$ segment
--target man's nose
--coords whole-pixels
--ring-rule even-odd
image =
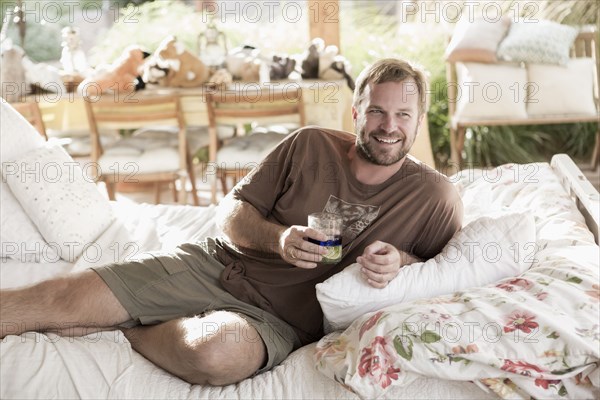
[[[393,115],[387,114],[389,115],[385,115],[383,120],[381,124],[381,129],[387,132],[392,132],[396,130],[397,130],[398,126],[396,121]]]

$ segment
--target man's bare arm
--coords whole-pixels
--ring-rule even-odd
[[[249,203],[234,198],[230,193],[222,201],[219,206],[219,212],[217,218],[219,226],[232,243],[239,247],[277,254],[287,262],[301,268],[314,268],[321,259],[326,250],[318,245],[309,242],[304,238],[309,237],[319,240],[326,240],[326,236],[319,232],[307,227],[296,225],[289,227],[267,221],[259,211]]]
[[[287,227],[267,221],[260,213],[257,209],[248,203],[234,198],[229,193],[222,201],[219,205],[219,211],[217,217],[217,222],[219,226],[232,243],[240,247],[258,250],[266,252],[278,254],[277,247],[278,239]]]

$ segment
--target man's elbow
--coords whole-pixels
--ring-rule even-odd
[[[241,207],[241,201],[235,199],[229,194],[222,199],[217,208],[216,215],[215,219],[217,227],[227,236],[231,238],[232,231],[233,231],[232,227],[235,223],[236,216],[237,216]]]

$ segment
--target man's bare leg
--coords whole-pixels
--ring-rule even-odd
[[[254,374],[265,362],[267,355],[265,346],[257,331],[237,314],[222,311],[212,313],[204,317],[182,318],[151,326],[140,326],[122,330],[134,349],[162,368],[191,383],[221,385],[237,382]],[[25,288],[0,291],[0,338],[11,334],[18,335],[27,331],[53,331],[62,335],[75,336],[95,332],[87,327],[102,329],[115,326],[132,319],[100,277],[94,271],[86,271],[80,274],[50,280]]]
[[[235,383],[253,375],[265,363],[267,356],[266,348],[258,332],[245,320],[235,313],[220,311],[200,317],[178,319],[152,326],[141,326],[122,330],[131,343],[133,348],[157,365],[192,384],[200,384],[223,385]]]
[[[53,279],[20,289],[10,289],[0,291],[0,339],[10,334],[18,335],[27,331],[59,331],[63,329],[77,326],[82,327],[108,327],[120,324],[131,319],[129,315],[101,278],[92,270],[81,273]]]

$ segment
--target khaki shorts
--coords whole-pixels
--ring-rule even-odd
[[[156,324],[174,319],[204,314],[213,311],[229,311],[240,315],[256,330],[267,347],[268,359],[266,363],[258,372],[262,372],[270,369],[283,361],[292,350],[300,346],[300,341],[290,325],[273,315],[261,309],[238,300],[223,288],[219,279],[224,267],[214,256],[214,242],[210,239],[205,242],[194,244],[184,244],[171,253],[158,253],[146,254],[131,261],[94,268],[136,323],[144,325]]]

